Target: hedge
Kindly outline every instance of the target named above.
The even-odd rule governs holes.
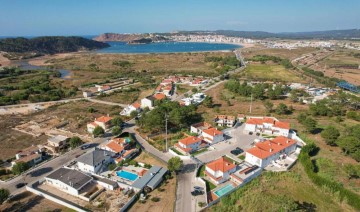
[[[310,143],[303,148],[299,156],[299,160],[302,165],[303,165],[306,173],[313,183],[320,187],[325,187],[330,189],[332,193],[338,192],[340,197],[340,201],[346,200],[349,205],[353,207],[357,210],[360,210],[360,196],[353,192],[349,190],[344,188],[341,184],[324,178],[316,174],[316,169],[317,169],[310,157],[313,153],[314,149],[317,149],[316,145],[312,143]]]

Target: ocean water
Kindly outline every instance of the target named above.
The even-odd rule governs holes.
[[[129,45],[124,42],[106,42],[111,45],[110,47],[98,50],[95,52],[102,53],[165,53],[188,52],[212,51],[228,50],[232,50],[243,47],[242,46],[233,44],[213,43],[188,42],[163,42],[147,44],[143,44]]]

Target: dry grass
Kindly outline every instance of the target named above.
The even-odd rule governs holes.
[[[260,55],[268,55],[275,56],[283,58],[290,59],[290,60],[301,56],[302,54],[306,54],[312,52],[316,50],[315,48],[307,48],[309,47],[304,48],[300,48],[291,50],[285,49],[278,49],[262,48],[256,47],[258,48],[250,48],[242,50],[242,53],[245,58],[252,58],[253,56]]]
[[[61,205],[57,204],[42,197],[33,194],[27,191],[20,194],[11,201],[0,205],[0,211],[5,211],[9,212],[16,211],[28,211],[32,212],[47,211],[60,211],[67,212],[74,211]]]
[[[136,202],[130,209],[129,212],[136,212],[140,211],[153,212],[169,212],[173,211],[175,201],[176,183],[176,179],[175,177],[173,178],[165,181],[161,184],[162,185],[150,193],[149,194],[145,202],[145,203]],[[158,197],[160,199],[158,202],[154,202],[150,199],[154,197]]]
[[[142,150],[141,154],[134,159],[135,161],[148,164],[155,165],[163,167],[165,167],[168,165],[163,162],[155,158],[151,155],[150,154],[143,151]]]

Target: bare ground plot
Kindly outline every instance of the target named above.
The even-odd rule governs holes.
[[[118,106],[114,106],[102,104],[91,102],[85,100],[83,101],[72,102],[68,103],[55,105],[48,108],[37,113],[29,115],[29,118],[37,120],[36,119],[43,115],[50,117],[56,117],[62,123],[69,123],[63,128],[75,133],[83,134],[87,134],[86,129],[86,124],[92,121],[96,118],[107,114],[112,115],[118,115],[122,109]],[[91,108],[94,109],[95,112],[91,112]]]
[[[150,193],[149,193],[147,198],[144,203],[142,203],[138,201],[131,207],[129,211],[132,212],[144,211],[149,212],[170,212],[174,210],[175,197],[176,187],[176,181],[175,177],[173,178],[165,181],[156,189]],[[152,201],[152,198],[159,198],[159,202]]]
[[[129,90],[125,89],[117,90],[109,94],[105,95],[101,95],[97,97],[98,99],[111,102],[125,104],[130,104],[141,100],[141,99],[154,93],[154,88],[151,88],[151,86],[145,85],[143,86],[132,86]],[[136,89],[131,89],[134,88]]]
[[[48,211],[56,211],[69,212],[74,211],[61,205],[55,203],[42,197],[35,195],[30,192],[27,191],[20,194],[10,201],[0,205],[0,211],[8,212],[27,211],[33,212]]]
[[[250,48],[242,50],[242,53],[245,58],[251,58],[257,55],[268,55],[275,56],[283,58],[292,59],[294,59],[301,56],[301,55],[306,54],[312,52],[316,50],[315,48],[305,47],[304,48],[292,49],[293,50],[285,49],[281,49],[261,48]]]
[[[2,115],[0,121],[0,127],[1,131],[0,136],[0,159],[4,160],[15,157],[15,154],[19,151],[32,145],[42,144],[46,142],[47,138],[46,136],[42,136],[35,138],[33,136],[13,130],[12,128],[16,126],[21,123],[25,123],[27,121],[24,116],[16,115]]]
[[[351,50],[336,50],[336,52],[330,56],[319,62],[310,67],[314,69],[314,70],[323,71],[326,76],[330,77],[334,77],[345,80],[356,85],[360,85],[360,69],[349,69],[341,66],[341,65],[354,64],[358,64],[356,65],[360,66],[360,58],[354,56],[354,54],[358,53],[359,55],[360,51]],[[335,68],[331,67],[334,65],[340,65],[340,66],[340,67]]]
[[[165,167],[168,165],[163,162],[155,158],[151,155],[150,154],[143,151],[142,150],[141,154],[134,159],[137,162],[144,163],[148,164],[155,165],[163,167]]]

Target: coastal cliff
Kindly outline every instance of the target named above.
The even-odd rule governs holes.
[[[147,34],[127,34],[109,33],[104,33],[94,38],[95,41],[107,42],[111,41],[126,42],[129,44],[146,44],[154,42],[162,42],[169,41],[169,39],[163,36],[162,36],[151,34],[145,33]]]

